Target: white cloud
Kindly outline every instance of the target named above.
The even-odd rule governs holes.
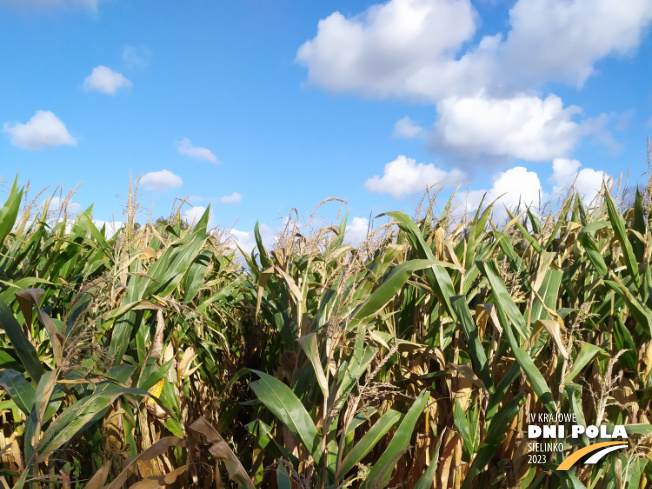
[[[424,132],[424,129],[409,118],[409,116],[405,116],[394,124],[394,129],[393,136],[397,138],[404,138],[409,139],[414,138],[418,136]]]
[[[591,203],[597,196],[600,192],[605,182],[608,186],[611,182],[611,177],[603,171],[598,171],[588,168],[579,170],[581,163],[576,160],[558,158],[553,161],[553,174],[550,179],[555,184],[553,190],[554,194],[560,194],[564,195],[572,188],[579,193],[587,204]]]
[[[234,192],[230,195],[226,195],[220,198],[220,201],[225,204],[236,204],[241,202],[242,200],[242,196],[239,192]]]
[[[194,195],[190,195],[188,198],[188,202],[194,205],[203,202],[210,202],[210,199],[200,196]]]
[[[394,160],[386,164],[384,168],[383,176],[376,175],[365,182],[365,189],[370,192],[390,194],[395,200],[409,193],[425,191],[428,185],[440,184],[446,187],[454,187],[463,181],[466,177],[465,172],[455,169],[449,172],[436,167],[432,164],[416,163],[416,160],[400,155]]]
[[[447,96],[469,96],[484,88],[490,93],[512,94],[521,92],[532,83],[541,85],[550,81],[562,81],[580,85],[593,73],[595,63],[606,56],[632,53],[639,45],[646,29],[652,20],[652,3],[648,0],[629,0],[626,10],[618,0],[518,0],[510,11],[508,29],[471,42],[480,23],[479,16],[469,0],[391,0],[386,3],[372,6],[360,14],[347,18],[337,11],[319,22],[316,36],[298,48],[296,60],[308,68],[308,83],[336,92],[352,92],[368,97],[387,97],[391,96],[435,102]]]
[[[182,178],[165,169],[160,171],[146,173],[140,180],[140,182],[146,189],[156,191],[164,191],[169,189],[178,188],[183,184]]]
[[[444,99],[438,106],[438,118],[433,128],[431,144],[437,150],[470,156],[480,156],[485,155],[520,158],[535,161],[544,161],[570,154],[587,130],[582,124],[572,121],[572,117],[581,111],[578,107],[572,106],[564,108],[562,100],[555,95],[550,95],[544,99],[534,96],[522,95],[506,99],[492,99],[483,94],[475,97],[460,98],[456,97]]]
[[[84,89],[87,91],[95,90],[108,95],[113,95],[121,88],[126,87],[130,87],[132,84],[130,80],[120,73],[116,72],[105,66],[101,65],[94,68],[89,76],[84,79]]]
[[[188,156],[195,159],[201,160],[205,160],[213,163],[217,163],[218,161],[216,157],[209,149],[201,147],[196,147],[192,146],[192,142],[189,138],[185,138],[180,141],[175,142],[176,147],[179,153],[183,155]]]
[[[487,205],[502,196],[495,204],[493,210],[493,219],[499,223],[504,223],[508,217],[505,207],[512,211],[520,204],[520,211],[525,210],[525,206],[538,207],[539,199],[545,198],[542,190],[541,183],[536,173],[528,171],[525,167],[518,166],[493,176],[493,186],[489,189],[472,191],[468,193],[466,205],[469,211],[477,209],[484,194],[486,195],[483,205]],[[465,199],[464,195],[458,193],[458,198]]]
[[[363,243],[367,237],[367,233],[369,229],[369,222],[368,218],[355,217],[347,224],[345,232],[344,243],[354,247],[356,247]]]
[[[107,239],[112,238],[124,225],[124,223],[119,221],[113,221],[93,220],[93,222],[99,231],[105,226],[105,235]]]
[[[7,5],[17,7],[23,9],[33,9],[48,10],[56,8],[84,8],[91,11],[96,11],[101,0],[0,0],[0,6]]]
[[[256,245],[254,233],[253,231],[247,232],[235,229],[231,229],[230,233],[232,240],[246,253],[250,253]],[[271,228],[265,224],[261,224],[259,227],[259,231],[265,247],[268,251],[273,247],[274,238],[274,234]]]
[[[539,204],[547,202],[552,197],[565,196],[571,186],[581,194],[586,204],[591,203],[598,194],[602,187],[603,181],[610,185],[612,179],[603,171],[598,171],[588,168],[579,170],[580,162],[576,160],[560,158],[553,160],[553,173],[549,180],[554,183],[553,194],[543,191],[541,183],[537,174],[521,166],[517,166],[494,175],[492,188],[472,191],[467,194],[458,194],[457,201],[465,204],[467,211],[472,211],[477,209],[485,192],[484,207],[500,197],[493,209],[493,218],[498,224],[503,224],[509,219],[505,207],[512,211],[520,204],[519,212],[524,211],[528,205],[536,215],[539,211]]]
[[[619,0],[517,0],[511,9],[505,30],[481,37],[476,34],[481,21],[470,0],[390,0],[386,3],[373,5],[358,15],[346,17],[338,11],[319,21],[316,35],[299,47],[295,60],[307,68],[307,83],[337,93],[352,93],[365,97],[388,98],[393,97],[436,105],[440,118],[436,133],[441,147],[458,156],[496,155],[501,159],[517,157],[539,161],[568,156],[583,135],[594,134],[613,147],[613,142],[600,125],[570,121],[575,108],[564,108],[559,98],[553,95],[540,98],[530,95],[550,82],[561,82],[580,87],[595,71],[595,64],[606,57],[632,54],[639,46],[652,20],[652,2],[648,0],[631,0],[625,9]],[[481,110],[479,121],[471,120],[471,128],[460,127],[455,120],[466,103]],[[395,135],[406,137],[418,134],[406,119],[395,126]],[[510,116],[506,122],[499,118],[489,122],[486,117],[489,112]],[[454,116],[452,121],[441,121],[442,116]]]
[[[201,218],[205,212],[207,208],[200,206],[194,206],[184,212],[182,217],[190,226],[194,226]],[[208,227],[212,227],[213,223],[213,214],[212,209],[209,214],[209,218]]]
[[[10,135],[10,140],[13,145],[23,148],[32,150],[63,145],[76,146],[77,142],[75,138],[70,135],[65,125],[55,114],[50,111],[38,110],[27,123],[4,124],[3,131]]]
[[[476,29],[474,10],[469,0],[392,0],[384,4],[372,6],[357,16],[347,18],[339,12],[335,12],[325,19],[319,21],[316,37],[304,43],[298,50],[296,60],[308,68],[308,82],[336,92],[348,91],[366,96],[429,96],[437,92],[456,76],[455,69],[449,66],[455,52],[466,42],[471,40]],[[431,84],[425,94],[416,88],[426,76]]]
[[[507,76],[515,74],[540,83],[548,81],[564,81],[581,86],[594,71],[594,63],[608,55],[625,55],[631,53],[639,46],[646,28],[652,20],[652,3],[648,0],[628,0],[625,9],[619,0],[519,0],[510,11],[511,30],[498,55],[504,62],[502,67]]]
[[[140,68],[146,67],[149,63],[151,56],[151,51],[146,45],[132,46],[126,45],[123,50],[122,57],[125,64],[129,69]]]
[[[41,210],[47,206],[49,216],[67,214],[69,218],[72,217],[76,217],[82,209],[81,205],[79,202],[64,198],[54,196],[44,200],[41,204]]]

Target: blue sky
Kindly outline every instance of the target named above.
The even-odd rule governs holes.
[[[652,37],[652,2],[605,0],[413,0],[325,2],[256,1],[66,0],[0,0],[0,94],[0,175],[4,184],[16,177],[36,190],[61,185],[65,192],[84,182],[73,198],[84,208],[93,203],[95,219],[122,221],[129,174],[142,175],[140,201],[157,216],[168,215],[176,197],[191,197],[184,210],[190,218],[211,202],[214,224],[234,229],[234,235],[247,247],[256,219],[270,236],[293,207],[309,212],[325,197],[346,198],[353,241],[364,233],[368,216],[395,209],[410,212],[428,184],[443,183],[443,197],[458,185],[470,190],[467,201],[472,208],[486,191],[491,199],[507,191],[506,204],[553,199],[574,183],[590,199],[603,179],[630,170],[630,185],[646,182],[646,138],[652,122]],[[332,217],[339,208],[333,204],[323,212]]]

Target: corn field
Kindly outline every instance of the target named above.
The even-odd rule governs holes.
[[[236,488],[543,488],[629,489],[651,487],[652,404],[652,228],[652,193],[650,187],[629,199],[615,199],[607,188],[592,206],[573,193],[546,215],[527,208],[515,210],[500,228],[490,217],[501,201],[483,204],[473,217],[455,216],[452,196],[438,213],[434,195],[428,194],[413,218],[401,212],[387,212],[381,225],[356,249],[345,244],[346,218],[333,225],[307,227],[288,220],[273,249],[266,249],[256,226],[254,250],[238,250],[207,228],[209,210],[193,228],[183,227],[179,214],[166,225],[134,226],[133,213],[125,226],[110,238],[93,224],[91,208],[71,218],[49,219],[48,209],[28,206],[22,189],[13,184],[0,210],[0,484],[5,488],[138,489],[164,487]],[[545,453],[545,462],[532,464],[527,429],[531,413],[572,413],[580,426],[626,426],[629,448],[612,453],[596,464],[578,464],[568,471],[555,470],[564,457],[597,439],[563,437],[563,451]]]

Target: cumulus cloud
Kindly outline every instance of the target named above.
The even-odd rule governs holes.
[[[252,230],[248,232],[235,229],[230,230],[230,238],[246,253],[250,253],[256,245],[254,233]],[[268,251],[272,248],[274,241],[274,234],[271,228],[265,224],[260,224],[259,229],[264,246]]]
[[[571,190],[577,191],[586,203],[591,203],[597,196],[600,192],[604,184],[610,185],[611,181],[611,177],[604,172],[588,168],[580,169],[581,163],[577,160],[558,158],[553,161],[553,173],[550,179],[554,184],[553,193],[559,195],[564,195]]]
[[[414,138],[420,135],[424,132],[424,129],[409,118],[409,116],[405,116],[394,124],[394,129],[393,136],[397,138],[402,138],[409,139]]]
[[[415,159],[408,158],[400,154],[395,160],[386,164],[384,168],[383,176],[376,175],[365,182],[364,186],[366,190],[370,192],[390,194],[394,199],[398,199],[408,194],[425,191],[428,185],[440,184],[446,187],[455,187],[466,178],[466,174],[460,170],[454,169],[448,172],[437,167],[433,164],[417,163]]]
[[[194,206],[184,212],[182,218],[188,225],[193,226],[199,221],[205,212],[207,208],[200,206]],[[208,225],[210,228],[213,224],[213,214],[212,209],[209,214],[209,220]]]
[[[626,9],[618,0],[519,0],[510,11],[510,31],[498,54],[507,73],[516,74],[537,82],[564,81],[581,86],[594,71],[594,63],[609,55],[625,55],[633,52],[641,43],[643,34],[652,20],[652,3],[648,0],[629,0]]]
[[[242,200],[242,196],[239,192],[234,192],[230,195],[226,195],[220,198],[220,201],[225,204],[236,204],[241,202]]]
[[[82,209],[81,205],[78,201],[73,201],[68,198],[62,198],[57,196],[53,196],[44,200],[41,204],[41,209],[48,208],[48,216],[60,216],[65,214],[69,217],[76,217]]]
[[[27,123],[5,123],[2,130],[9,135],[11,143],[15,146],[33,150],[49,147],[64,145],[76,146],[77,142],[75,138],[70,135],[65,125],[55,114],[50,111],[39,110],[30,119]]]
[[[151,56],[151,51],[146,45],[134,46],[126,45],[123,50],[122,58],[128,69],[141,68],[148,66]]]
[[[483,196],[486,194],[484,204],[488,204],[500,197],[493,210],[493,219],[499,223],[504,223],[508,217],[505,207],[512,211],[520,204],[520,211],[524,210],[526,206],[538,207],[539,202],[544,196],[541,184],[537,174],[520,166],[499,173],[493,177],[493,184],[491,188],[469,192],[466,201],[467,210],[474,210],[479,206]]]
[[[130,80],[120,73],[116,72],[105,66],[101,65],[94,68],[89,76],[84,79],[84,90],[89,91],[96,91],[113,96],[120,88],[129,87],[132,85]]]
[[[367,96],[413,96],[417,97],[430,96],[440,90],[456,76],[455,70],[450,64],[455,52],[466,42],[472,39],[476,29],[474,10],[469,0],[392,0],[384,4],[372,6],[361,14],[347,18],[338,11],[318,22],[317,35],[311,40],[307,41],[298,49],[296,60],[308,68],[308,83],[337,92],[352,92]],[[423,94],[418,87],[424,84],[424,78],[433,83]]]
[[[201,147],[197,147],[193,146],[191,141],[189,138],[185,138],[180,141],[175,142],[175,146],[180,154],[199,160],[203,160],[208,161],[212,163],[217,163],[218,161],[216,157],[209,149]]]
[[[576,106],[564,107],[561,99],[555,95],[550,95],[544,99],[534,96],[522,95],[507,99],[492,99],[483,94],[477,96],[463,98],[455,97],[444,99],[438,106],[438,118],[433,128],[431,143],[435,150],[471,156],[489,155],[494,156],[519,158],[535,161],[549,161],[556,157],[569,155],[585,132],[587,128],[571,119],[581,111]]]
[[[308,83],[336,92],[347,92],[376,97],[394,96],[435,102],[447,96],[469,96],[480,90],[519,93],[531,83],[541,84],[551,81],[562,81],[581,85],[593,72],[595,63],[606,56],[632,53],[639,45],[646,29],[652,21],[652,3],[647,0],[631,0],[623,10],[621,1],[612,0],[518,0],[510,11],[507,31],[481,37],[476,43],[472,42],[479,23],[479,16],[469,0],[391,0],[348,18],[338,11],[319,21],[316,36],[302,45],[297,52],[296,60],[308,68]]]
[[[69,8],[73,9],[78,8],[83,8],[93,12],[97,10],[101,0],[0,0],[0,6],[7,5],[23,9],[38,10],[49,10],[57,8]]]
[[[355,217],[347,224],[345,232],[344,243],[354,247],[357,247],[366,240],[369,227],[369,222],[368,218],[359,217]]]
[[[160,171],[146,173],[140,180],[140,184],[144,186],[146,189],[156,191],[164,191],[170,189],[177,188],[181,186],[183,182],[181,177],[165,169]]]
[[[435,130],[436,149],[443,149],[467,157],[488,154],[506,158],[524,158],[538,161],[567,156],[583,136],[595,133],[609,144],[609,137],[600,126],[575,122],[569,118],[576,113],[574,108],[565,108],[558,96],[534,97],[533,90],[541,90],[548,82],[560,82],[580,86],[594,73],[596,62],[608,56],[622,56],[635,52],[652,20],[652,3],[648,0],[631,0],[624,9],[618,0],[517,0],[511,9],[505,30],[477,37],[477,29],[482,21],[470,0],[390,0],[373,6],[357,15],[347,16],[337,11],[318,22],[316,35],[298,48],[296,61],[307,68],[307,84],[321,87],[336,93],[352,93],[367,98],[397,98],[436,105],[439,116]],[[460,115],[468,119],[465,106],[480,109],[480,120],[457,132]],[[408,118],[395,125],[395,136],[413,137],[419,133]],[[486,117],[490,112],[508,116],[508,120],[494,119],[495,127],[488,128]],[[533,148],[526,148],[528,141],[533,143]],[[468,140],[473,154],[469,154]]]

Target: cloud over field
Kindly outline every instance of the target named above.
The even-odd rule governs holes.
[[[369,229],[369,218],[355,217],[347,224],[345,232],[344,243],[354,247],[356,247],[363,243],[367,237],[367,233]]]
[[[533,206],[538,209],[539,201],[545,199],[537,173],[530,171],[523,167],[518,166],[494,175],[492,188],[473,191],[469,192],[467,196],[460,196],[466,199],[467,210],[476,210],[486,192],[484,205],[488,205],[496,199],[500,197],[493,210],[493,219],[500,223],[504,223],[508,217],[505,207],[511,210],[520,205],[520,211],[524,210],[526,206]]]
[[[459,78],[458,69],[452,69],[455,53],[463,43],[471,40],[476,28],[474,9],[469,1],[432,0],[392,0],[387,3],[374,5],[361,14],[348,18],[339,12],[335,12],[318,23],[316,36],[302,45],[298,50],[296,60],[308,68],[308,83],[336,92],[350,92],[364,96],[384,97],[395,96],[407,98],[428,99],[440,94],[450,83]],[[426,79],[433,84],[425,93],[421,88]]]
[[[407,115],[396,122],[394,126],[393,136],[397,138],[402,138],[409,139],[417,137],[424,132],[424,128],[420,126],[413,121]]]
[[[175,146],[180,154],[199,160],[209,161],[214,164],[218,162],[217,157],[208,149],[203,147],[199,147],[193,146],[191,140],[188,138],[183,138],[182,140],[175,142]]]
[[[144,45],[135,46],[127,45],[123,49],[122,57],[123,61],[128,69],[141,68],[148,66],[151,58],[151,52],[148,46]]]
[[[544,191],[538,174],[521,166],[517,166],[502,172],[497,173],[493,176],[491,188],[477,190],[457,194],[457,202],[463,204],[467,211],[471,212],[476,210],[485,194],[483,207],[499,198],[493,209],[493,219],[501,225],[509,219],[505,207],[513,211],[520,203],[520,211],[525,210],[526,206],[530,206],[536,216],[539,212],[539,205],[565,196],[571,190],[579,192],[586,204],[591,204],[601,190],[604,182],[608,185],[612,182],[612,178],[603,171],[599,171],[589,168],[580,169],[581,163],[576,160],[557,158],[552,163],[552,174],[549,180],[555,184],[551,193]]]
[[[30,119],[27,123],[5,123],[2,130],[9,135],[11,144],[18,147],[33,150],[64,145],[76,146],[77,142],[75,138],[70,135],[65,125],[53,112],[49,111],[39,110]]]
[[[572,189],[579,192],[586,204],[590,204],[595,198],[601,190],[604,184],[610,185],[612,181],[611,177],[603,171],[599,171],[589,168],[579,169],[581,165],[580,161],[561,158],[553,160],[553,174],[550,179],[554,184],[553,193],[557,195],[565,195],[568,191]]]
[[[253,231],[243,231],[235,229],[231,229],[229,233],[232,240],[237,245],[246,253],[250,253],[256,245],[254,233]],[[268,251],[272,247],[274,240],[274,233],[270,227],[264,223],[259,226],[259,231],[264,245]]]
[[[228,195],[226,195],[220,198],[220,202],[224,203],[225,204],[236,204],[241,202],[242,200],[242,196],[241,194],[237,192],[233,192],[232,194]]]
[[[79,8],[86,9],[93,12],[97,11],[98,7],[102,0],[0,0],[0,6],[7,5],[19,8],[22,10],[35,10],[68,9],[75,9]]]
[[[444,99],[438,106],[438,118],[433,127],[430,144],[437,151],[458,154],[472,157],[493,156],[523,159],[533,161],[548,161],[556,157],[571,154],[582,135],[587,131],[586,124],[582,125],[571,119],[582,110],[575,106],[564,107],[561,98],[551,94],[543,100],[535,96],[519,95],[509,99],[493,99],[482,94],[474,97],[453,97]]]
[[[457,169],[446,171],[441,169],[432,164],[417,163],[415,159],[408,158],[400,154],[396,159],[386,164],[382,176],[376,175],[365,182],[364,187],[368,192],[390,194],[395,200],[408,194],[425,191],[428,185],[440,184],[446,187],[454,187],[465,180],[467,174]]]
[[[430,139],[431,149],[480,161],[483,155],[499,156],[498,161],[518,158],[537,161],[569,156],[585,135],[605,129],[581,119],[581,111],[576,107],[567,107],[556,94],[538,94],[551,81],[579,87],[595,72],[595,63],[608,56],[625,56],[635,52],[652,20],[652,3],[648,0],[631,0],[625,9],[618,0],[517,0],[510,10],[504,31],[476,36],[481,19],[470,0],[389,0],[350,17],[336,11],[318,22],[316,34],[297,49],[296,61],[307,68],[307,84],[336,93],[350,93],[366,98],[394,98],[435,105],[437,116]],[[416,137],[420,129],[407,117],[396,123],[393,134],[399,137]]]
[[[89,91],[97,91],[109,95],[115,95],[120,88],[130,87],[133,83],[120,73],[116,72],[105,66],[100,65],[92,69],[91,75],[90,75],[84,79],[84,90]]]
[[[140,180],[140,184],[144,186],[146,189],[154,191],[163,191],[180,187],[183,183],[182,178],[165,169],[160,171],[146,173]]]
[[[308,68],[308,83],[336,92],[356,93],[368,97],[398,97],[436,102],[448,96],[469,96],[485,89],[493,95],[519,92],[533,83],[540,84],[550,81],[563,81],[581,85],[592,73],[596,62],[609,55],[625,55],[638,48],[644,32],[652,20],[652,3],[647,0],[631,0],[625,9],[619,0],[518,0],[509,12],[508,30],[491,35],[486,35],[473,44],[480,18],[470,0],[392,0],[386,3],[373,5],[363,12],[347,18],[337,11],[318,23],[316,36],[302,45],[297,52],[296,60]]]
[[[190,226],[194,226],[201,218],[205,212],[207,208],[202,206],[194,206],[184,212],[182,217]],[[213,224],[213,214],[212,209],[209,214],[209,220],[208,225],[209,229]]]
[[[65,214],[70,218],[74,218],[82,211],[82,207],[80,203],[69,198],[62,198],[57,196],[53,196],[46,199],[40,205],[41,209],[45,209],[47,207],[49,216],[56,215],[57,217]]]

